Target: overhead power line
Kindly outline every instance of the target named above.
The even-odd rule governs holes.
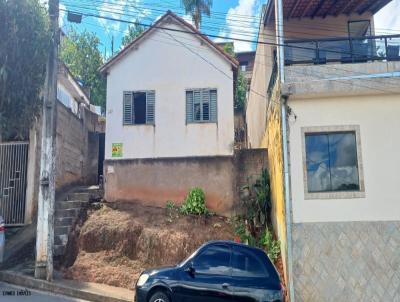
[[[122,19],[118,19],[110,16],[104,16],[96,14],[88,13],[81,13],[83,15],[89,17],[93,17],[107,20],[129,24],[139,25],[139,26],[156,28],[175,32],[179,32],[184,33],[201,36],[212,38],[218,38],[226,40],[241,42],[245,42],[249,43],[258,44],[287,47],[306,50],[310,50],[315,51],[315,49],[311,47],[306,47],[302,46],[281,44],[275,42],[257,41],[248,39],[228,37],[219,35],[202,33],[179,29],[170,28],[170,27],[161,26],[153,24],[148,24],[140,22],[126,20]],[[358,53],[350,52],[325,49],[323,50],[327,53],[331,53],[344,54],[355,55]],[[70,10],[60,9],[62,11],[67,12]],[[81,14],[75,11],[70,11],[76,14]]]
[[[186,49],[197,56],[209,64],[218,71],[224,74],[228,79],[233,80],[231,76],[222,71],[211,62],[198,52],[205,49],[194,44],[180,41],[181,40],[189,40],[193,41],[193,39],[186,38],[182,36],[179,36],[179,40],[172,35],[171,35],[166,31],[162,29],[162,33],[167,36],[168,35],[167,39],[155,38],[150,37],[149,40],[155,41],[163,44],[181,47]],[[373,79],[363,79],[369,83],[364,85],[359,83],[355,84],[345,79],[340,78],[346,70],[329,66],[325,66],[326,69],[331,70],[337,70],[342,73],[335,72],[327,73],[331,76],[335,76],[338,77],[333,79],[331,78],[326,80],[328,80],[340,83],[345,85],[358,87],[370,90],[383,92],[396,93],[387,88],[396,88],[399,86],[395,84],[393,85],[386,84],[382,86],[376,87],[372,84],[376,84]],[[300,76],[308,76],[310,75],[301,70],[293,69],[291,72]],[[255,64],[262,66],[272,67],[272,64],[267,64],[261,61],[255,60]],[[251,88],[251,92],[261,97],[267,97],[263,94]],[[88,23],[93,26],[104,28],[104,26]],[[172,39],[179,44],[177,44],[170,40],[171,37]],[[354,76],[362,75],[366,75],[368,74],[363,74],[359,74]],[[114,30],[122,33],[124,31]],[[265,56],[271,58],[271,56],[267,55]]]
[[[70,5],[79,5],[84,4],[88,5],[92,8],[96,9],[98,6],[105,5],[114,9],[121,9],[125,10],[130,8],[145,10],[162,13],[165,13],[165,10],[169,10],[182,12],[183,15],[185,10],[181,7],[167,6],[163,6],[159,4],[143,5],[143,3],[138,4],[134,4],[129,2],[114,1],[90,0],[82,0],[77,3],[73,0],[69,0],[63,3]],[[260,15],[257,16],[253,15],[245,15],[229,13],[224,13],[213,11],[211,11],[211,15],[213,16],[213,20],[206,18],[203,19],[203,24],[208,23],[212,23],[217,19],[225,21],[232,21],[240,23],[247,24],[256,23],[260,19]],[[317,27],[319,29],[323,29],[326,31],[348,33],[347,31],[339,30],[337,29],[337,25],[335,24],[330,25],[325,22],[321,22],[314,19],[312,23],[303,27],[305,28],[314,29]],[[382,32],[400,32],[400,30],[391,29],[375,27],[374,30]],[[225,15],[225,17],[221,18],[220,15]]]

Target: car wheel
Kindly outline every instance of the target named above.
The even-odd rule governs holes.
[[[161,292],[156,292],[156,293],[152,295],[149,301],[150,302],[170,302],[170,300],[169,298],[165,293]]]

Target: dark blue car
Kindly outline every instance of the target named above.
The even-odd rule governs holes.
[[[228,241],[212,241],[203,245],[188,258],[177,266],[150,270],[143,272],[137,282],[135,302],[224,302],[228,301],[245,302],[262,302],[283,301],[283,292],[278,273],[265,252],[259,249]]]

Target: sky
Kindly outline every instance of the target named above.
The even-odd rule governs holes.
[[[169,9],[191,22],[191,18],[185,14],[179,0],[60,0],[60,25],[65,32],[73,28],[79,31],[87,30],[95,33],[100,38],[101,44],[100,49],[108,58],[111,54],[111,44],[114,39],[114,51],[119,51],[122,38],[129,24],[93,17],[84,17],[81,24],[73,24],[67,21],[64,10],[68,10],[99,15],[116,19],[123,19],[131,21],[138,19],[142,23],[151,25]],[[200,31],[208,34],[231,38],[240,38],[254,41],[257,37],[259,17],[262,6],[269,0],[213,0],[211,17],[204,16]],[[376,14],[375,19],[376,34],[400,34],[400,0],[393,0],[386,7]],[[235,52],[255,50],[255,44],[248,42],[235,42]],[[223,38],[212,38],[216,41],[223,41]]]

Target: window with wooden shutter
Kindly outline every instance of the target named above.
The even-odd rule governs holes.
[[[217,89],[195,89],[193,90],[186,90],[186,122],[189,123],[214,122],[217,122]]]
[[[210,121],[213,122],[217,122],[218,118],[217,109],[217,90],[210,90]]]
[[[133,124],[133,103],[132,92],[124,92],[123,99],[123,124],[125,125],[129,125]]]
[[[194,96],[194,92],[192,91],[186,91],[186,123],[192,123],[193,121],[193,112]]]
[[[129,92],[124,92],[123,97],[123,125],[139,125],[143,124],[154,125],[155,123],[155,91],[131,91]]]
[[[155,120],[155,91],[147,91],[146,96],[146,124],[153,124],[154,126]]]

